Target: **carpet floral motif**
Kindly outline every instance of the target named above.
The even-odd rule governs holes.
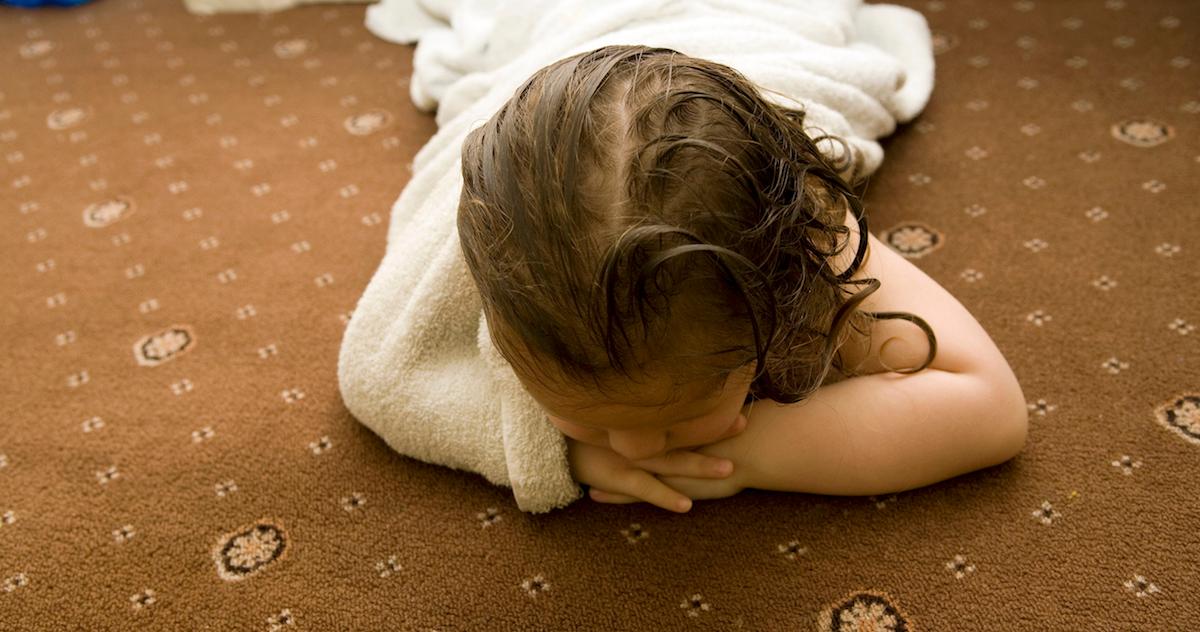
[[[262,522],[224,535],[213,550],[213,554],[218,576],[227,581],[240,581],[259,572],[282,557],[287,545],[287,539],[282,528],[267,522]]]
[[[851,594],[822,611],[819,617],[818,631],[823,632],[913,632],[917,629],[911,624],[908,616],[895,605],[895,600],[885,593],[877,591],[862,591]]]

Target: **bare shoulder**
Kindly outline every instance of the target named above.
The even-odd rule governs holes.
[[[860,310],[871,312],[906,312],[918,316],[927,322],[936,336],[937,348],[931,368],[952,372],[966,372],[1000,370],[1011,371],[1002,354],[980,324],[951,293],[920,269],[868,232],[868,250],[861,266],[851,279],[873,278],[879,280],[881,286],[859,306]],[[840,351],[844,366],[868,373],[887,372],[890,367],[903,369],[919,367],[928,356],[929,346],[925,332],[917,324],[901,319],[880,319],[874,323],[869,337],[861,337],[852,332]],[[852,262],[861,237],[856,219],[848,210],[844,219],[850,231],[850,243],[835,262],[834,269],[840,273]]]

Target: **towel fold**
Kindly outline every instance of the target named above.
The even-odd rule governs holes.
[[[410,91],[417,108],[435,112],[439,131],[415,154],[412,178],[393,205],[384,258],[359,301],[346,330],[339,355],[338,376],[344,402],[351,413],[401,453],[423,461],[479,473],[494,484],[511,486],[519,509],[537,513],[568,505],[582,494],[570,474],[565,439],[523,387],[490,340],[479,297],[461,253],[456,228],[457,206],[462,185],[460,148],[465,136],[492,116],[535,71],[562,58],[611,44],[639,44],[666,48],[731,66],[760,86],[769,102],[806,111],[805,127],[844,138],[852,149],[854,174],[867,175],[879,166],[883,152],[876,140],[917,115],[930,97],[933,79],[932,43],[928,27],[920,13],[892,5],[864,5],[858,0],[621,0],[603,3],[581,0],[385,0],[367,9],[366,27],[383,39],[400,43],[418,42]],[[841,158],[842,145],[827,142],[818,146],[833,159]]]

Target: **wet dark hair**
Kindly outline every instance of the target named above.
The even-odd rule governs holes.
[[[925,363],[904,373],[923,371],[936,355],[936,336],[925,321],[907,312],[864,312],[855,308],[881,285],[877,279],[851,279],[866,255],[869,234],[861,201],[840,174],[857,165],[850,144],[831,136],[808,137],[803,128],[804,112],[769,103],[749,80],[732,68],[667,48],[608,46],[562,59],[535,72],[488,121],[468,134],[462,146],[463,187],[456,220],[463,253],[480,294],[494,344],[520,375],[544,385],[590,383],[603,394],[651,375],[670,375],[677,385],[707,378],[722,387],[731,372],[755,362],[749,396],[793,404],[817,390],[832,366],[846,373],[835,355],[848,325],[869,336],[871,318],[905,318],[923,327],[931,346]],[[828,265],[848,245],[845,210],[857,217],[861,238],[853,263],[838,275]],[[841,165],[831,164],[816,146],[821,142],[841,143]],[[842,286],[866,286],[852,295]]]

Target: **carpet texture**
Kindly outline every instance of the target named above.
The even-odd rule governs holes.
[[[191,16],[176,1],[102,0],[71,10],[0,9],[0,245],[3,349],[0,434],[0,630],[935,630],[1183,630],[1200,622],[1200,302],[1196,301],[1200,181],[1200,4],[1111,0],[915,2],[937,35],[937,83],[927,111],[886,143],[886,160],[865,194],[873,232],[949,289],[977,317],[1010,361],[1027,395],[1031,426],[1027,449],[1009,463],[918,490],[879,497],[831,497],[750,490],[676,516],[647,505],[604,505],[587,500],[537,517],[517,511],[510,492],[477,476],[399,457],[344,410],[334,374],[341,333],[383,252],[388,210],[410,176],[405,167],[435,127],[407,98],[413,48],[378,41],[362,28],[364,7],[309,7],[268,15]]]

